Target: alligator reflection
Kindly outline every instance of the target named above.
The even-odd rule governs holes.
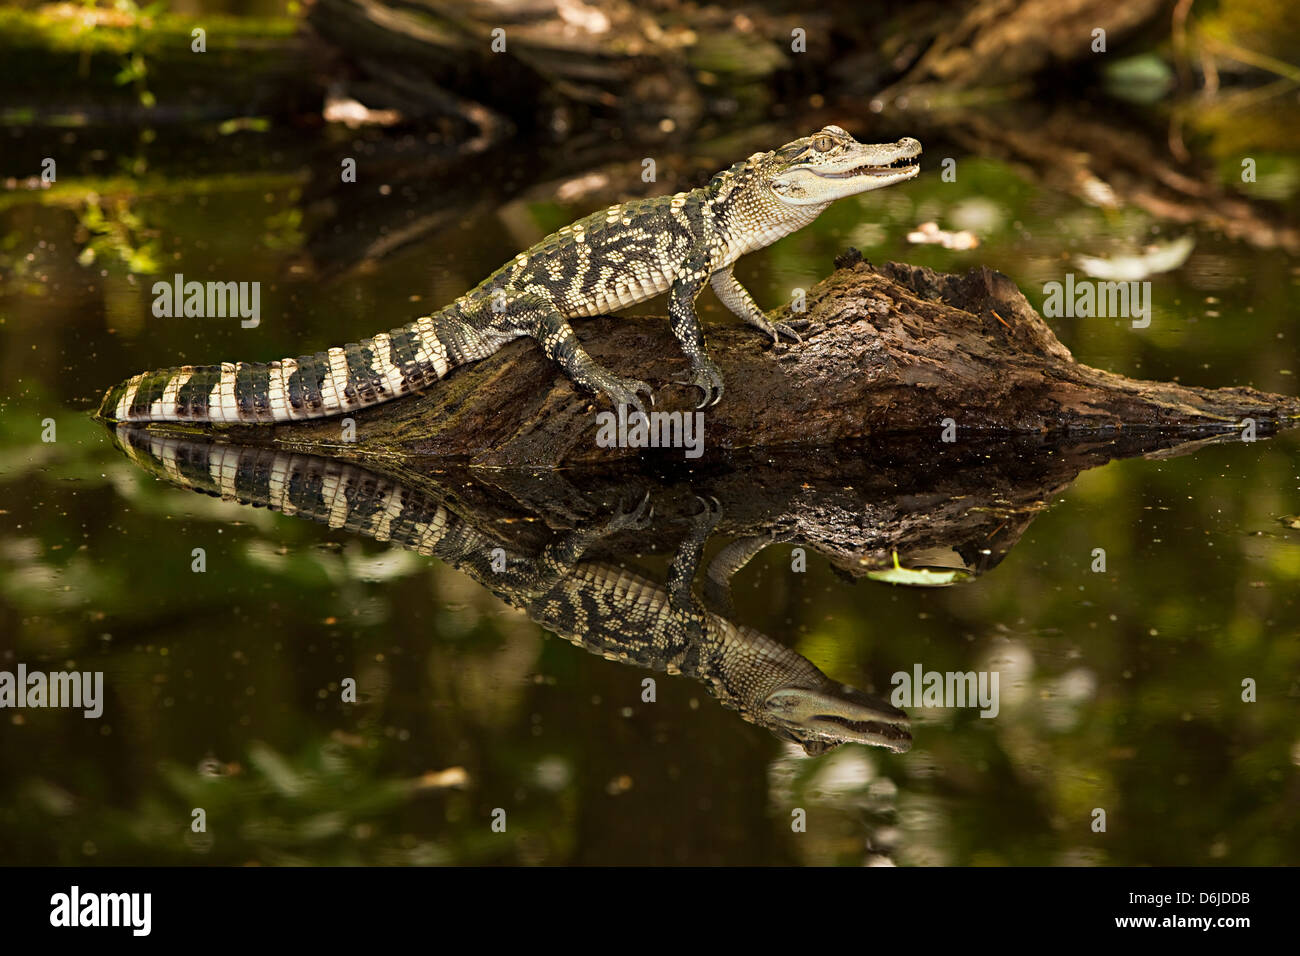
[[[830,680],[803,656],[732,620],[730,581],[758,552],[777,541],[814,550],[848,578],[875,577],[902,583],[941,584],[982,574],[997,566],[1038,514],[1084,470],[1124,456],[1175,456],[1234,436],[1189,440],[1132,430],[1104,439],[995,438],[938,446],[909,435],[832,449],[765,450],[685,473],[646,473],[644,463],[606,471],[456,469],[442,461],[426,471],[400,464],[362,465],[260,445],[230,445],[123,425],[114,435],[129,457],[170,484],[303,517],[442,559],[569,641],[612,660],[694,677],[726,706],[815,755],[850,741],[905,751],[911,742],[906,715],[883,701]],[[626,568],[635,554],[675,551],[664,586]],[[696,588],[697,569],[707,539],[713,530],[734,539],[713,558]],[[647,500],[651,487],[658,515],[651,530]]]
[[[504,532],[483,530],[501,522],[465,502],[453,506],[450,492],[437,493],[369,468],[336,460],[258,447],[226,445],[121,427],[115,432],[118,444],[132,460],[160,478],[188,489],[313,520],[437,558],[463,572],[538,623],[571,642],[605,658],[696,679],[727,708],[816,755],[849,741],[903,752],[911,746],[906,714],[884,701],[832,680],[805,658],[755,630],[730,621],[730,579],[771,537],[741,539],[722,551],[707,569],[708,584],[696,593],[694,585],[704,546],[722,513],[716,501],[696,498],[697,514],[690,519],[663,586],[615,561],[586,558],[593,546],[621,532],[646,533],[652,512],[648,492],[636,504],[568,531],[526,555]]]

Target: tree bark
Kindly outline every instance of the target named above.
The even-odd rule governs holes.
[[[1210,389],[1131,379],[1078,364],[1008,277],[983,267],[960,277],[893,262],[876,269],[853,251],[839,259],[840,269],[809,291],[803,343],[776,347],[752,329],[732,325],[710,329],[709,352],[725,374],[727,389],[719,404],[703,412],[705,459],[754,448],[825,446],[856,438],[907,434],[940,447],[945,420],[952,419],[957,440],[1000,434],[1109,438],[1126,429],[1190,438],[1238,431],[1249,418],[1260,435],[1300,421],[1300,399],[1243,388]],[[531,340],[517,340],[482,362],[459,369],[425,392],[355,414],[355,441],[344,441],[339,418],[280,426],[234,426],[219,429],[230,440],[377,462],[419,455],[486,467],[557,467],[634,459],[642,450],[597,445],[598,412],[610,409],[607,400],[579,391]],[[698,392],[672,382],[685,377],[686,363],[665,319],[604,317],[578,324],[579,336],[594,359],[621,375],[644,379],[656,387],[656,411],[690,412]],[[657,452],[679,461],[683,451]],[[787,309],[774,318],[798,318]]]

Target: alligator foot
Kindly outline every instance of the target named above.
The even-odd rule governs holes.
[[[685,380],[678,380],[674,384],[687,385],[692,385],[700,389],[703,394],[703,398],[696,408],[701,409],[715,405],[721,400],[724,388],[722,375],[720,369],[709,358],[700,358],[692,364],[690,376]]]

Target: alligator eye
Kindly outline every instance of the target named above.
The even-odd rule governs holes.
[[[812,139],[812,144],[817,151],[821,152],[825,152],[831,149],[834,144],[833,138],[825,133],[815,135]]]

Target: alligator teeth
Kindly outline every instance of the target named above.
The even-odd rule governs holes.
[[[863,176],[882,176],[894,172],[905,172],[916,168],[914,161],[916,157],[904,157],[884,165],[867,164],[842,172],[817,173],[824,178],[853,178]]]

